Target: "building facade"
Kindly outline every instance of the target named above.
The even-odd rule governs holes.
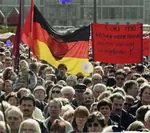
[[[61,4],[59,0],[34,0],[35,3],[44,16],[51,25],[62,25],[67,26],[71,25],[76,26],[87,24],[89,24],[93,22],[93,18],[94,0],[72,0],[72,3],[66,3],[65,5]],[[150,24],[150,0],[97,0],[96,8],[97,14],[96,12],[97,22],[100,23],[136,23],[140,22],[141,23]],[[21,0],[0,0],[0,9],[4,14],[7,18],[7,15],[11,9],[12,8],[14,7],[19,8],[19,1]],[[29,11],[31,0],[24,0],[24,16],[26,17],[28,11]]]

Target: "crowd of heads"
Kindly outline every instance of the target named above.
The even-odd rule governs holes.
[[[43,60],[38,60],[31,54],[29,59],[29,50],[24,44],[20,51],[20,55],[18,67],[15,66],[15,58],[12,54],[12,48],[1,42],[0,53],[0,102],[1,100],[0,109],[0,133],[68,133],[87,132],[91,133],[96,132],[101,132],[105,133],[108,132],[137,131],[150,132],[150,72],[147,57],[143,57],[143,64],[115,64],[100,62],[94,62],[91,57],[90,60],[94,68],[93,72],[86,76],[81,73],[78,73],[74,75],[67,73],[67,65],[63,64],[59,64],[57,68]]]

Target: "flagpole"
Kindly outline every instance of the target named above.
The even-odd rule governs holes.
[[[93,0],[94,4],[93,2],[93,22],[96,23],[97,21],[97,12],[96,7],[97,9],[96,2],[98,0]]]

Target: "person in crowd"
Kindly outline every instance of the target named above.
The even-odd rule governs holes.
[[[67,66],[64,64],[59,64],[58,67],[57,78],[58,82],[59,80],[63,80],[66,81],[67,75],[66,74],[67,70]]]
[[[5,68],[10,67],[12,67],[13,63],[12,58],[10,57],[6,57],[5,60],[4,64],[3,62]]]
[[[131,123],[135,121],[135,117],[129,113],[124,110],[123,111],[123,107],[125,100],[124,96],[123,96],[119,93],[115,93],[113,94],[109,97],[112,103],[112,109],[110,117],[112,120],[118,123],[126,129],[127,129],[127,128]],[[124,121],[125,120],[127,121]]]
[[[126,74],[124,70],[120,69],[116,71],[115,76],[116,82],[116,86],[114,86],[114,88],[119,87],[123,87],[124,83],[126,79]]]
[[[103,92],[99,95],[98,100],[98,101],[103,100],[101,99],[107,98],[112,94],[111,91],[108,90]]]
[[[98,132],[102,132],[104,127],[105,127],[106,123],[105,125],[105,117],[99,112],[94,112],[90,114],[87,119],[87,125],[89,132],[89,133]]]
[[[18,133],[19,127],[21,123],[23,120],[23,114],[19,108],[14,106],[12,106],[6,110],[6,120],[9,125],[11,129],[11,133]]]
[[[31,63],[29,66],[30,71],[32,71],[37,77],[38,75],[38,67],[37,63]]]
[[[125,95],[125,99],[124,108],[125,111],[130,112],[130,109],[132,105],[133,107],[135,100],[133,97],[134,96],[129,95]]]
[[[51,126],[50,133],[65,133],[66,129],[65,123],[62,121],[58,119],[56,119],[52,124]]]
[[[45,76],[45,70],[48,66],[49,68],[49,65],[41,62],[39,67],[38,76],[44,78]]]
[[[66,79],[66,82],[68,86],[74,87],[77,83],[77,76],[73,75],[68,75]]]
[[[74,97],[75,93],[75,91],[73,87],[69,86],[66,86],[62,88],[61,91],[63,97],[68,99],[70,103],[71,103]]]
[[[104,76],[104,72],[102,67],[100,66],[95,66],[94,69],[94,73],[93,71],[94,75],[96,73],[102,76]]]
[[[5,81],[6,80],[10,80],[11,79],[11,75],[14,71],[15,70],[11,67],[8,67],[4,69],[3,74],[3,80]]]
[[[0,133],[11,133],[11,131],[10,126],[3,121],[0,121]]]
[[[90,113],[97,111],[99,110],[97,108],[98,102],[93,102],[90,108]]]
[[[144,124],[146,128],[150,130],[150,110],[148,110],[145,115],[144,120]]]
[[[67,110],[69,111],[64,112],[63,116],[62,117],[63,119],[67,121],[72,125],[73,124],[74,116],[74,111],[76,110],[72,109]]]
[[[138,83],[136,81],[132,80],[129,80],[125,82],[123,87],[127,95],[129,95],[133,96],[134,99],[137,100],[137,98],[139,90]]]
[[[95,101],[96,103],[98,99],[97,99],[99,95],[103,92],[107,90],[106,86],[104,85],[105,84],[100,83],[96,84],[93,88],[93,93]]]
[[[65,132],[65,133],[69,133],[69,132],[73,131],[73,129],[70,123],[66,121],[60,116],[62,105],[61,101],[57,98],[54,98],[54,99],[50,101],[49,108],[49,112],[50,116],[44,121],[44,124],[47,128],[50,133],[50,130],[53,122],[57,119],[58,119],[64,122],[66,127]]]
[[[39,125],[37,121],[33,119],[26,119],[28,120],[24,120],[20,125],[18,133],[42,133]]]
[[[44,87],[42,86],[38,86],[34,89],[33,93],[35,97],[36,101],[36,106],[40,109],[42,110],[40,111],[43,111],[45,106],[46,106],[46,102],[44,101],[46,96],[46,92]]]
[[[23,113],[23,118],[24,120],[28,119],[32,119],[36,120],[39,124],[41,128],[42,133],[47,133],[47,128],[45,127],[43,122],[41,122],[41,115],[43,115],[39,113],[37,116],[37,118],[33,117],[33,112],[35,109],[35,99],[33,95],[32,94],[28,94],[24,96],[20,99],[20,109]]]
[[[9,104],[14,106],[18,106],[18,98],[16,93],[12,92],[10,92],[6,97],[5,99]]]
[[[97,107],[98,111],[102,113],[104,115],[105,119],[105,124],[106,126],[118,124],[116,123],[112,120],[111,119],[110,117],[112,109],[112,105],[111,101],[107,98],[103,98],[105,99],[100,100],[98,103]]]
[[[150,85],[146,83],[145,83],[141,85],[140,90],[140,95],[139,93],[140,99],[137,101],[139,102],[137,102],[131,107],[130,112],[132,114],[135,116],[135,113],[137,109],[143,105],[147,105],[150,104]]]
[[[146,128],[142,122],[140,121],[133,121],[135,122],[131,123],[127,129],[127,131],[136,131],[139,132],[137,131],[142,132],[145,128],[146,130]]]
[[[76,107],[77,107],[84,104],[84,100],[83,96],[85,91],[86,91],[86,85],[82,83],[77,83],[79,84],[76,84],[74,88],[75,88],[75,97],[72,102],[72,104]]]
[[[102,76],[96,73],[92,75],[92,89],[94,86],[95,85],[98,83],[102,83]]]
[[[10,92],[12,92],[13,88],[13,84],[11,80],[5,80],[3,84],[3,90],[7,96]]]
[[[72,126],[73,124],[74,131],[72,133],[84,132],[88,132],[88,129],[86,124],[88,116],[89,116],[89,110],[84,106],[79,106],[75,109],[74,116],[74,120]]]
[[[93,93],[91,89],[87,88],[83,95],[84,101],[84,106],[87,107],[88,110],[90,111],[91,106],[94,101],[94,98]]]
[[[19,90],[22,86],[21,82],[20,84],[21,81],[19,80],[25,80],[25,81],[27,85],[23,87],[26,87],[32,91],[33,91],[33,90],[35,87],[37,83],[37,78],[35,74],[31,71],[30,72],[29,66],[27,61],[23,60],[22,59],[19,63],[19,72],[20,70],[19,75],[18,80],[17,78],[15,85],[14,83],[14,88],[15,90]]]
[[[126,95],[126,93],[123,88],[119,87],[115,87],[117,88],[113,89],[112,94],[117,93],[119,93],[124,96]]]
[[[92,85],[92,79],[89,77],[84,77],[83,82],[84,86],[85,84],[87,88],[90,88]]]
[[[136,80],[138,84],[138,88],[139,87],[144,83],[148,83],[148,82],[145,78],[141,77],[137,78]]]
[[[106,84],[107,87],[112,87],[116,86],[116,81],[115,77],[108,77]]]
[[[45,107],[44,110],[44,115],[46,119],[49,115],[49,111],[48,110],[49,106],[50,102],[49,104],[50,100],[51,100],[55,98],[63,97],[62,96],[61,89],[64,87],[58,84],[57,84],[53,86],[49,92],[49,96],[48,103]]]
[[[150,110],[150,105],[143,105],[137,109],[136,112],[136,120],[140,121],[144,123],[145,119],[144,121],[145,115],[147,112],[148,111]]]
[[[44,78],[43,78],[39,76],[37,76],[37,82],[36,86],[43,86],[44,87],[45,86],[45,82]]]

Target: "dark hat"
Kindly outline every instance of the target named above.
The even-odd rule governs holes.
[[[75,85],[75,89],[76,91],[80,91],[84,92],[86,89],[86,85],[82,83],[79,83]]]

